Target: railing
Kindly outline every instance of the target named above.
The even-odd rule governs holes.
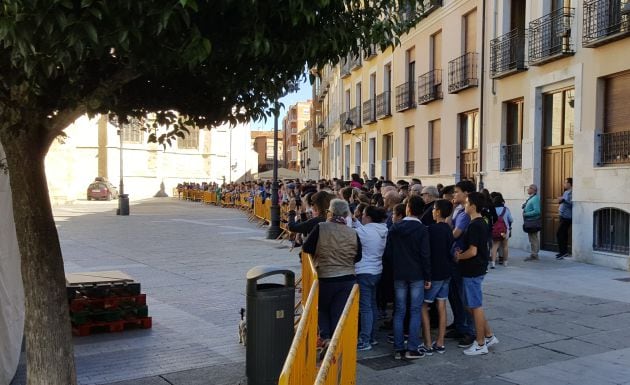
[[[362,118],[363,123],[368,124],[376,122],[376,108],[375,99],[370,99],[362,103],[363,104],[362,115],[363,120]]]
[[[343,311],[342,315],[335,330],[317,376],[315,383],[316,385],[341,384],[356,384],[356,363],[357,349],[358,327],[359,291],[359,285],[354,285]]]
[[[405,163],[405,175],[413,175],[415,172],[415,162],[413,161],[408,161],[406,162]]]
[[[317,311],[319,287],[317,273],[314,267],[311,256],[302,252],[302,299],[303,311],[294,336],[291,346],[280,375],[278,385],[285,385],[314,384],[317,372],[316,363],[317,359],[318,315]]]
[[[442,69],[434,69],[418,77],[418,104],[422,105],[427,104],[432,101],[437,100],[442,98]]]
[[[386,117],[391,116],[391,91],[386,91],[376,96],[376,118],[382,118]]]
[[[340,126],[342,130],[345,130],[345,124],[348,119],[349,115],[349,112],[345,112],[341,113],[339,118]]]
[[[353,123],[353,129],[355,128],[359,128],[362,126],[361,121],[362,116],[361,113],[361,108],[360,106],[356,106],[349,111],[349,117],[350,119]]]
[[[429,159],[429,174],[433,175],[435,174],[439,174],[440,172],[440,158],[431,158],[433,159]]]
[[[375,44],[370,44],[368,47],[367,52],[364,59],[365,61],[369,61],[370,60],[378,55],[378,51],[379,49],[377,45]]]
[[[342,59],[340,63],[341,67],[340,74],[341,78],[345,78],[351,75],[351,63],[348,55],[345,59]]]
[[[575,53],[571,40],[572,25],[575,12],[573,8],[565,8],[560,8],[538,19],[531,21],[529,25],[529,61],[530,65],[540,65]]]
[[[410,81],[400,85],[396,87],[396,111],[403,111],[412,108],[416,107],[415,99],[415,95],[414,91],[415,85],[414,81]]]
[[[506,171],[510,170],[521,169],[522,165],[522,144],[503,145],[503,170]]]
[[[630,35],[630,1],[626,0],[592,0],[590,1],[584,1],[583,10],[583,37],[582,41],[584,47],[596,47],[625,37]]]
[[[471,87],[476,87],[478,84],[478,53],[467,53],[449,62],[449,66],[448,81],[449,79],[448,89],[449,93],[456,93]]]
[[[604,165],[625,164],[630,163],[630,131],[621,131],[623,132],[603,133],[598,135],[600,143],[600,165]]]
[[[525,61],[525,30],[517,28],[511,31],[506,34],[491,40],[490,45],[490,76],[493,78],[499,78],[521,71],[526,70]]]

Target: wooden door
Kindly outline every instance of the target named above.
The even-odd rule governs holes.
[[[559,207],[558,198],[562,196],[565,179],[573,176],[573,144],[574,122],[574,89],[570,88],[543,95],[543,123],[542,182],[540,188],[543,225],[541,243],[541,249],[558,251],[556,235],[559,224]],[[571,236],[569,236],[569,246],[571,243]]]
[[[573,175],[572,163],[573,155],[573,145],[560,146],[546,147],[543,151],[543,177],[541,201],[543,216],[543,227],[541,243],[542,249],[557,251],[558,249],[556,234],[559,224],[559,215],[558,211],[559,207],[558,199],[564,192],[564,183],[565,179]],[[569,245],[571,242],[571,237],[569,237]]]

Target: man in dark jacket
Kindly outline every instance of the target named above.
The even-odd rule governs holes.
[[[396,359],[415,359],[424,357],[424,353],[417,350],[420,345],[419,333],[421,326],[421,309],[424,297],[424,290],[431,287],[430,245],[427,227],[421,223],[418,217],[422,214],[423,202],[419,196],[413,196],[408,199],[406,210],[408,215],[401,222],[393,224],[389,232],[386,247],[384,254],[384,259],[390,262],[393,270],[395,294],[394,331],[394,347]],[[403,324],[407,309],[407,296],[409,292],[410,298],[409,338],[406,350],[404,345]]]

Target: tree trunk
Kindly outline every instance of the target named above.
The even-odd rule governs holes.
[[[76,378],[73,348],[63,261],[58,235],[53,217],[46,179],[44,162],[51,140],[44,129],[40,127],[29,127],[14,133],[2,132],[1,140],[6,153],[13,200],[13,212],[22,265],[21,266],[25,295],[25,324],[27,371],[27,380],[29,385],[76,385]]]

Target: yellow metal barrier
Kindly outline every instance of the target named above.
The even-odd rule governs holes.
[[[351,385],[356,384],[356,362],[358,330],[359,290],[359,286],[355,284],[347,301],[344,310],[331,340],[327,351],[318,373],[315,383],[317,385],[327,385],[336,384]]]
[[[278,385],[305,385],[314,383],[317,370],[316,366],[317,356],[318,320],[318,310],[319,283],[316,271],[310,255],[302,252],[302,297],[303,311],[290,349],[279,378]]]
[[[302,304],[305,308],[306,306],[305,302],[308,297],[310,292],[313,285],[318,279],[318,275],[313,262],[311,255],[303,252],[301,253],[302,271]]]

